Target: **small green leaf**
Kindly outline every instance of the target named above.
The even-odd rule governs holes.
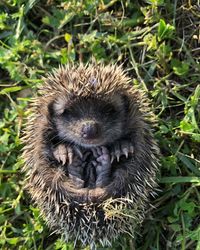
[[[188,157],[182,154],[179,154],[177,155],[179,159],[190,171],[194,173],[198,176],[200,176],[200,169],[198,169],[198,167],[193,164],[193,159],[191,159]]]
[[[173,217],[169,216],[168,218],[167,216],[167,220],[171,223],[173,223],[177,221],[177,217]]]
[[[14,245],[18,243],[19,242],[19,238],[15,237],[11,238],[6,238],[7,243],[8,243],[12,245]]]
[[[66,64],[68,60],[68,53],[67,48],[62,48],[61,51],[61,62],[62,64]]]
[[[189,215],[192,215],[196,206],[194,202],[188,202],[183,199],[179,202],[180,209],[181,208],[183,209],[181,210],[187,211]]]
[[[194,126],[190,123],[185,120],[182,120],[180,123],[180,129],[185,132],[193,132],[194,130]]]
[[[200,134],[196,133],[192,133],[192,135],[191,136],[194,141],[199,142],[200,142]]]
[[[173,231],[178,232],[181,230],[181,226],[178,224],[172,224],[168,226],[173,230]]]
[[[172,54],[172,50],[171,46],[165,44],[165,42],[164,42],[159,46],[159,50],[158,51],[160,55],[164,58],[172,59],[171,58]]]
[[[179,76],[182,76],[187,74],[189,70],[189,64],[188,62],[180,61],[176,59],[172,59],[171,64],[171,66],[175,74]]]
[[[51,24],[50,23],[50,19],[49,16],[46,16],[42,18],[42,22],[47,25]]]
[[[173,38],[172,37],[174,33],[174,29],[175,30],[174,26],[170,25],[171,24],[166,24],[164,20],[162,19],[161,18],[159,23],[158,30],[158,40],[161,41],[165,39]]]
[[[66,42],[69,43],[72,41],[72,35],[68,33],[65,33],[64,37]]]
[[[158,49],[157,48],[157,43],[156,36],[149,33],[149,34],[146,35],[143,40],[146,45],[148,45],[147,50],[147,51],[151,49],[154,50]]]
[[[8,144],[8,140],[10,136],[10,134],[6,133],[5,133],[1,136],[0,137],[0,143],[6,145]]]
[[[164,125],[160,125],[160,130],[162,134],[165,134],[169,132],[170,131],[168,127]]]

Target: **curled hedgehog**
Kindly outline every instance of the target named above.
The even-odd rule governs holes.
[[[33,101],[31,109],[32,115],[28,119],[24,138],[25,146],[23,156],[25,163],[24,171],[27,177],[27,188],[51,228],[62,235],[66,241],[80,242],[84,245],[94,246],[99,243],[103,246],[109,246],[122,233],[133,235],[135,226],[143,220],[150,195],[154,193],[156,176],[159,164],[159,150],[152,134],[152,126],[155,118],[149,108],[148,100],[143,93],[131,84],[131,80],[123,70],[121,66],[92,63],[87,65],[69,65],[54,71],[46,77],[37,97]]]

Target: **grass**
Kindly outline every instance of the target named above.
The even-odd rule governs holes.
[[[150,0],[146,1],[100,0],[67,1],[57,0],[40,1],[34,0],[1,0],[0,5],[0,108],[0,194],[0,249],[5,250],[15,249],[26,250],[73,249],[73,244],[65,245],[60,237],[50,233],[42,219],[37,208],[30,202],[30,198],[24,190],[24,178],[20,171],[22,163],[19,158],[22,148],[20,137],[27,111],[27,106],[31,97],[35,94],[42,77],[54,67],[71,62],[86,62],[93,57],[106,63],[111,62],[123,63],[133,80],[133,84],[137,85],[144,89],[152,101],[152,106],[158,118],[158,124],[155,134],[160,146],[162,154],[162,161],[161,171],[158,182],[161,190],[153,203],[154,208],[149,210],[145,220],[135,238],[135,249],[140,250],[176,250],[200,250],[200,159],[199,155],[200,145],[200,90],[199,77],[200,67],[199,63],[200,43],[199,28],[200,16],[199,11],[200,5],[199,1],[187,0]],[[129,238],[121,237],[110,249],[133,249],[133,245]]]

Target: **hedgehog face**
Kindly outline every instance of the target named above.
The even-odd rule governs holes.
[[[59,137],[61,141],[70,142],[82,146],[86,148],[91,147],[109,144],[120,138],[124,129],[124,125],[126,118],[126,104],[124,100],[124,97],[119,94],[114,94],[114,95],[107,97],[106,96],[99,98],[91,96],[89,97],[76,97],[70,98],[73,100],[67,100],[66,97],[60,97],[50,105],[49,110],[50,119],[53,123],[56,128]]]

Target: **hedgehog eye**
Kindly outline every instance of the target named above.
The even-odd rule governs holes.
[[[71,115],[71,111],[70,113],[69,109],[65,108],[62,114],[64,117]]]
[[[108,104],[104,106],[102,110],[102,113],[105,114],[113,114],[117,112],[117,111],[113,105],[109,104]]]

